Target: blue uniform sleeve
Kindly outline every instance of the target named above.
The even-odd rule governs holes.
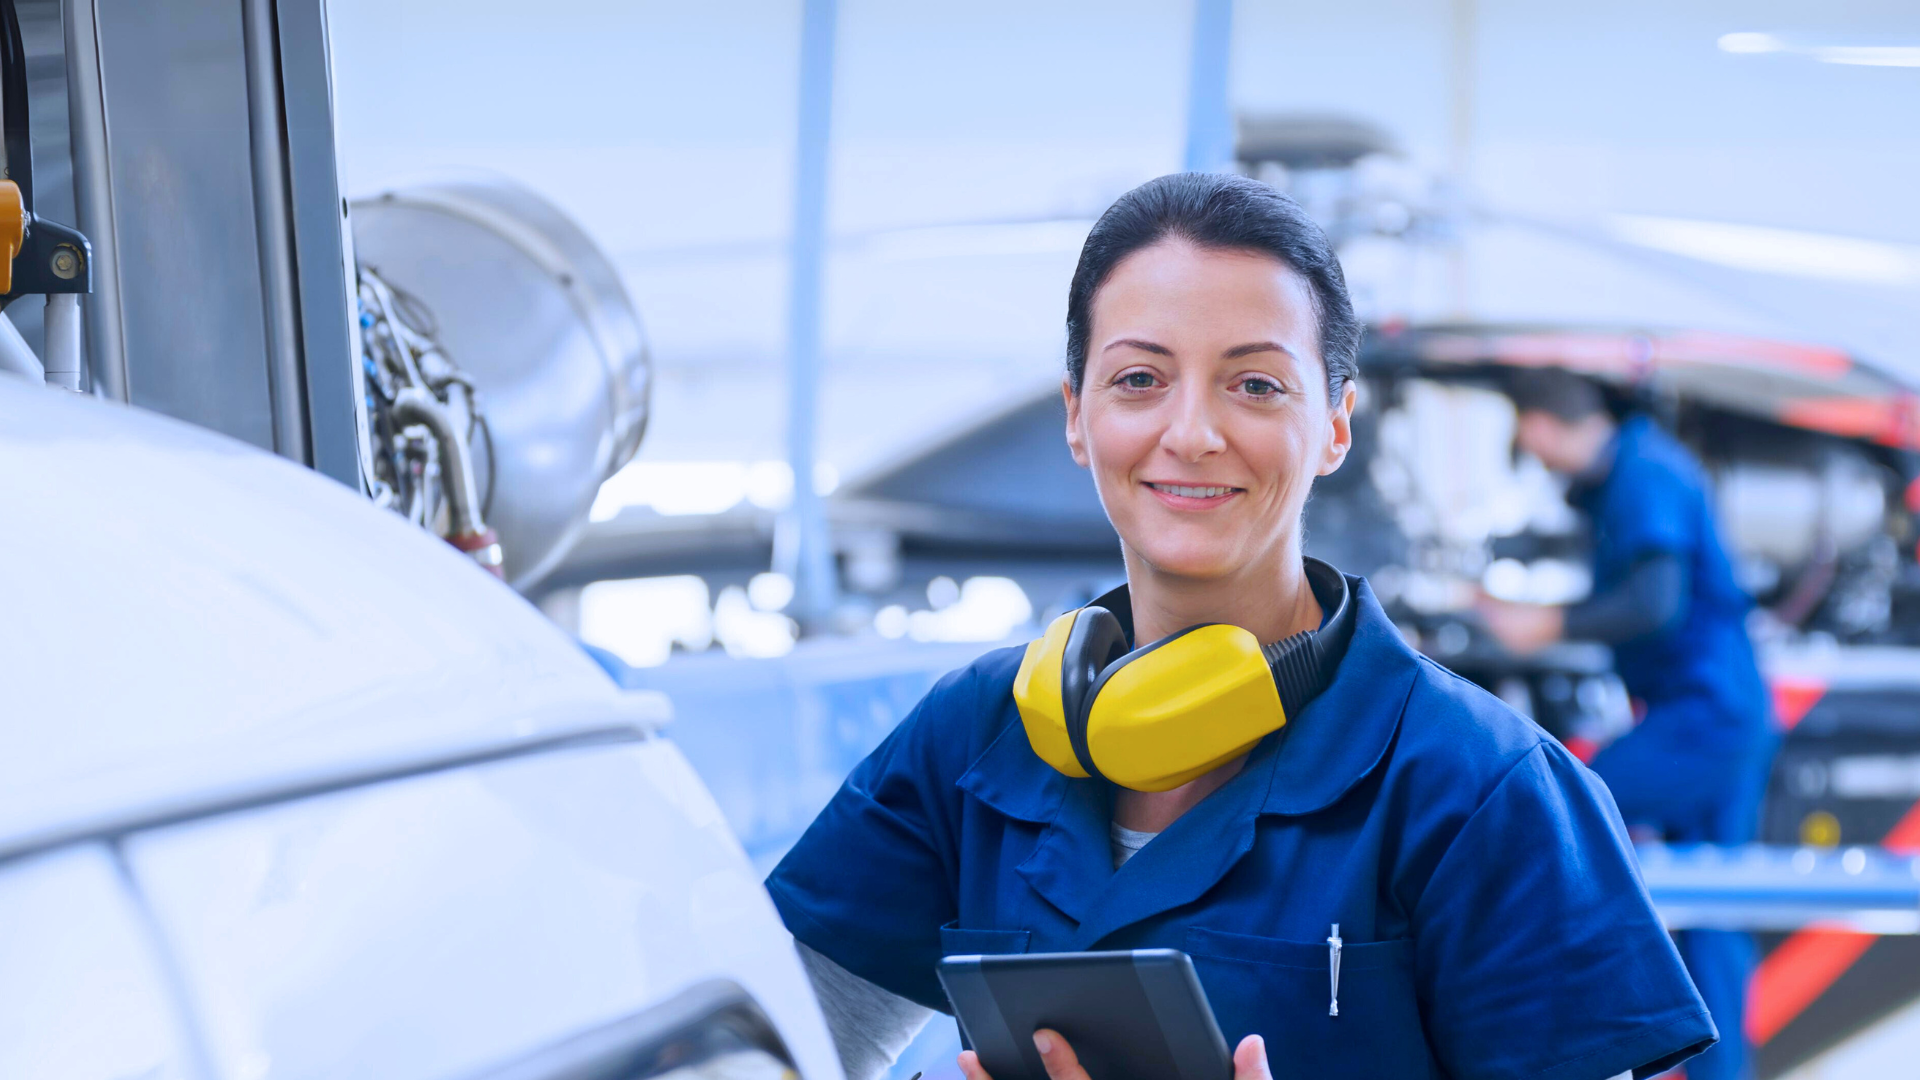
[[[1620,460],[1614,468],[1625,471],[1611,488],[1605,521],[1600,523],[1604,533],[1603,544],[1623,568],[1659,553],[1687,556],[1699,545],[1699,518],[1695,510],[1703,495],[1688,479],[1660,462],[1644,459]]]
[[[869,982],[930,1008],[948,1007],[934,970],[941,955],[940,927],[956,917],[953,825],[958,795],[955,783],[967,745],[954,712],[972,710],[974,673],[964,668],[939,682],[883,743],[858,766],[766,882],[785,924],[798,940]]]
[[[1441,858],[1413,913],[1417,971],[1433,1047],[1449,1074],[1459,1076],[1599,1080],[1632,1070],[1637,1077],[1651,1076],[1712,1045],[1716,1031],[1639,879],[1631,849],[1610,797],[1596,777],[1557,749],[1542,744],[1517,762],[1473,813]]]

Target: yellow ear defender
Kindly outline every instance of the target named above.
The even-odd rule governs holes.
[[[1259,740],[1282,726],[1329,681],[1331,664],[1322,634],[1349,621],[1346,579],[1325,562],[1306,560],[1309,581],[1321,603],[1331,611],[1321,630],[1303,632],[1263,648],[1248,630],[1227,624],[1200,624],[1128,652],[1127,626],[1131,613],[1125,586],[1054,620],[1042,636],[1027,646],[1012,692],[1032,748],[1044,761],[1071,778],[1098,776],[1133,790],[1162,791],[1179,786],[1249,751]]]

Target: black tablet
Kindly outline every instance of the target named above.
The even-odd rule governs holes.
[[[1232,1058],[1187,954],[1173,949],[1108,952],[948,956],[939,965],[939,976],[958,1019],[963,1038],[994,1080],[1047,1080],[1046,1070],[1032,1041],[1032,1033],[1043,1026],[1062,1033],[1093,1080],[1232,1080]]]

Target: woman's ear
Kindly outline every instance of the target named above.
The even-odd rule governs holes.
[[[1081,397],[1072,387],[1070,377],[1063,377],[1062,391],[1066,414],[1065,436],[1073,458],[1077,464],[1084,468],[1089,467],[1089,459],[1086,452],[1080,424],[1081,418]]]
[[[1339,470],[1352,445],[1352,414],[1357,398],[1357,389],[1354,380],[1350,379],[1345,382],[1338,399],[1330,406],[1329,413],[1330,437],[1325,449],[1325,454],[1317,475],[1327,475]]]

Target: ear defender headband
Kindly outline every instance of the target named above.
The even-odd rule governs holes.
[[[1319,601],[1332,612],[1320,630],[1302,632],[1265,647],[1247,629],[1225,624],[1200,624],[1128,652],[1130,601],[1124,586],[1053,621],[1041,638],[1029,644],[1013,685],[1013,696],[1034,752],[1059,772],[1074,778],[1099,777],[1137,791],[1162,791],[1177,787],[1245,753],[1266,735],[1281,728],[1330,682],[1334,657],[1324,638],[1347,624],[1350,604],[1345,577],[1323,561],[1307,559],[1307,576]]]

